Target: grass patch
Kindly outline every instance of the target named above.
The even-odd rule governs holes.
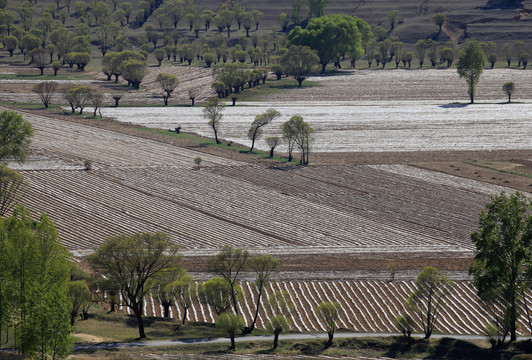
[[[199,136],[194,134],[181,132],[179,134],[162,129],[146,128],[139,128],[143,131],[151,133],[194,142],[199,147],[214,147],[230,151],[234,151],[243,154],[247,154],[263,158],[269,158],[269,152],[254,150],[249,153],[249,148],[236,144],[228,145],[230,143],[224,142],[217,144],[215,140]],[[274,156],[271,160],[279,162],[293,164],[298,164],[298,162],[294,160],[288,163],[288,159],[284,157]]]
[[[298,82],[292,78],[286,78],[286,77],[279,80],[269,80],[264,84],[251,88],[252,89],[247,88],[242,92],[236,94],[238,98],[236,105],[240,101],[256,101],[265,100],[268,96],[281,93],[287,90],[298,89]],[[302,88],[307,88],[319,86],[321,85],[318,82],[314,82],[310,80],[307,80],[302,83]],[[231,95],[225,99],[231,100]]]
[[[466,161],[462,163],[469,165],[498,172],[528,178],[532,178],[532,174],[522,172],[515,170],[521,165],[505,161],[488,161],[480,162],[470,161]]]
[[[36,74],[0,74],[0,80],[37,80],[41,81],[50,80],[91,80],[91,75],[84,73],[61,73],[61,69],[55,77],[53,74],[46,74],[42,75]]]

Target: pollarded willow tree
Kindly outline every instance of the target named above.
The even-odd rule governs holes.
[[[13,111],[3,111],[0,115],[0,162],[11,160],[22,162],[25,161],[30,148],[29,148],[34,131],[32,125],[19,114]]]
[[[424,268],[418,275],[416,279],[416,289],[409,297],[405,303],[405,307],[414,313],[418,317],[425,335],[425,339],[429,339],[437,322],[442,310],[446,305],[446,298],[454,287],[454,283],[438,270],[430,266]]]
[[[324,72],[327,65],[331,61],[336,62],[343,53],[351,52],[356,48],[361,48],[361,43],[363,39],[368,39],[371,35],[370,26],[364,21],[356,17],[342,14],[332,14],[334,15],[323,16],[311,19],[305,29],[298,26],[289,33],[288,38],[291,45],[298,45],[307,46],[316,51],[320,60],[319,61],[322,67],[322,72]]]
[[[460,52],[457,64],[457,71],[460,77],[464,78],[466,80],[468,87],[468,92],[470,99],[470,103],[474,104],[474,96],[476,92],[476,87],[482,74],[485,61],[485,56],[481,46],[475,40],[470,40]]]
[[[282,125],[282,129],[283,137],[288,144],[289,156],[289,161],[292,161],[292,149],[297,145],[301,152],[300,165],[308,165],[309,161],[310,146],[314,139],[313,137],[314,129],[309,124],[304,121],[302,116],[298,115],[294,115]]]
[[[326,302],[321,302],[316,308],[316,312],[324,324],[328,335],[328,340],[327,345],[328,347],[332,346],[334,334],[336,329],[336,323],[340,315],[341,309],[340,305],[338,303]]]
[[[491,200],[479,214],[478,229],[471,234],[471,239],[476,248],[474,260],[470,268],[470,272],[473,276],[473,283],[477,290],[479,297],[488,303],[495,303],[497,308],[503,307],[502,312],[492,314],[494,325],[500,329],[506,329],[498,342],[504,342],[505,332],[510,332],[511,341],[515,341],[517,330],[516,326],[521,302],[524,292],[528,290],[532,273],[531,263],[532,259],[531,247],[532,243],[532,217],[530,213],[531,201],[517,192],[509,196],[503,193],[492,196]]]
[[[177,77],[173,75],[165,73],[159,73],[156,78],[156,80],[159,84],[164,93],[163,98],[164,102],[164,106],[168,106],[168,100],[170,97],[172,93],[178,85],[179,81]]]

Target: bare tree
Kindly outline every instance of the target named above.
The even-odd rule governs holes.
[[[49,104],[50,101],[53,93],[57,91],[58,87],[58,83],[51,81],[44,81],[46,82],[41,82],[34,85],[33,88],[33,92],[37,93],[45,107],[46,108],[48,108]]]
[[[159,84],[163,91],[165,95],[163,97],[164,101],[164,105],[167,106],[168,104],[168,99],[171,95],[171,94],[177,86],[179,83],[179,81],[177,77],[173,75],[164,73],[159,73],[156,78],[156,80]]]

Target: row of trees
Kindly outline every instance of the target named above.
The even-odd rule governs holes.
[[[295,115],[281,125],[282,139],[273,135],[265,140],[270,148],[270,157],[273,157],[275,148],[280,144],[283,139],[288,149],[288,161],[293,161],[293,150],[298,148],[301,154],[300,161],[300,165],[308,165],[309,161],[309,155],[313,139],[314,129],[307,123],[303,119],[301,115]],[[208,121],[208,125],[213,129],[215,140],[217,144],[221,143],[218,137],[218,134],[222,126],[222,122],[224,106],[219,99],[215,97],[210,99],[205,105],[203,109],[204,116]],[[265,113],[257,115],[251,125],[247,134],[252,143],[249,151],[252,152],[256,141],[261,137],[264,127],[280,116],[279,112],[273,109],[269,109]]]

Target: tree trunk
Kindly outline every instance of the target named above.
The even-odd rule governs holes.
[[[235,342],[235,338],[234,334],[232,334],[230,335],[231,341],[231,343],[230,350],[234,350],[236,347]]]
[[[274,149],[276,148],[271,148],[270,151],[270,158],[273,158],[274,154]]]
[[[146,337],[143,320],[141,310],[139,309],[140,305],[141,304],[135,304],[132,308],[133,311],[138,323],[139,334],[139,338],[141,339],[146,338]]]
[[[300,79],[297,79],[298,83],[298,87],[301,88],[302,86],[302,81],[304,80]]]
[[[278,341],[279,335],[280,334],[276,333],[275,332],[274,337],[273,349],[277,349],[278,345]]]
[[[184,307],[182,322],[183,326],[185,324],[187,313],[188,307]]]
[[[329,332],[328,334],[328,338],[327,347],[328,347],[332,346],[334,333],[333,332]]]
[[[171,303],[166,302],[162,304],[163,306],[163,307],[164,312],[163,310],[164,315],[163,313],[164,318],[168,318],[169,316],[169,311]]]
[[[115,302],[116,301],[112,300],[110,306],[111,306],[110,311],[111,312],[115,312]]]
[[[169,105],[168,104],[168,97],[164,96],[163,95],[164,105],[165,106]]]

